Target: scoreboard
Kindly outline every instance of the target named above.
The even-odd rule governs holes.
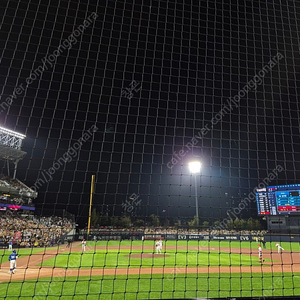
[[[269,186],[265,188],[261,188],[256,190],[256,198],[258,209],[258,215],[269,215],[292,214],[300,214],[300,184],[293,184],[291,185]]]
[[[257,189],[256,197],[258,208],[258,214],[261,215],[269,215],[270,213],[270,207],[269,200],[267,196],[267,189],[265,188],[261,189]]]

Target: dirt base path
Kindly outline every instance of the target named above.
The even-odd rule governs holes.
[[[0,266],[0,282],[20,280],[23,281],[30,279],[35,279],[43,277],[59,277],[63,278],[69,276],[73,276],[77,277],[81,276],[110,275],[129,275],[152,274],[174,274],[197,273],[249,273],[300,272],[300,252],[289,252],[285,251],[279,255],[276,251],[264,250],[263,253],[265,259],[271,259],[273,262],[266,262],[261,266],[246,266],[234,267],[228,266],[224,267],[220,266],[188,267],[165,267],[159,268],[155,267],[151,268],[134,268],[98,269],[94,268],[86,269],[69,269],[49,267],[37,266],[39,264],[63,252],[82,252],[81,247],[76,247],[79,243],[74,243],[71,249],[63,247],[55,250],[46,248],[44,252],[33,254],[31,256],[21,257],[17,260],[17,270],[15,274],[9,275],[9,262],[2,263]],[[213,251],[243,254],[249,255],[253,257],[253,262],[258,262],[258,252],[250,249],[238,248],[219,248],[191,247],[187,248],[183,246],[169,246],[164,249],[166,251],[173,249],[191,251]],[[151,249],[154,250],[152,246],[119,247],[115,246],[107,247],[99,246],[97,247],[87,247],[87,253],[91,252],[95,249],[129,249],[142,251]],[[151,252],[149,257],[152,257]]]

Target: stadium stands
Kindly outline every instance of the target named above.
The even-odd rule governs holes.
[[[0,242],[3,246],[7,245],[10,240],[12,240],[14,245],[18,247],[49,246],[53,245],[58,244],[62,237],[75,228],[75,223],[71,220],[66,218],[58,217],[39,217],[31,216],[27,218],[23,218],[19,216],[4,214],[0,216]]]

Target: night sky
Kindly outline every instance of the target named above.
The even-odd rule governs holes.
[[[272,185],[300,183],[299,128],[299,106],[298,95],[300,83],[299,32],[300,4],[294,1],[236,1],[192,1],[124,1],[102,0],[96,5],[91,1],[4,1],[0,3],[1,8],[0,55],[1,125],[27,135],[22,149],[28,153],[19,164],[17,178],[32,187],[40,177],[46,181],[38,189],[39,195],[35,202],[37,208],[46,212],[64,209],[76,215],[78,222],[85,222],[88,211],[91,175],[96,174],[95,206],[101,214],[122,215],[122,204],[135,192],[142,201],[134,212],[142,217],[155,213],[161,216],[187,218],[195,215],[195,193],[194,178],[190,175],[187,165],[190,160],[202,160],[201,175],[197,177],[200,216],[203,220],[226,217],[226,209],[235,206],[277,166],[281,165],[284,170],[272,181]],[[261,84],[247,93],[234,108],[212,127],[211,121],[227,102],[229,97],[233,97],[279,53],[284,57],[261,79]],[[67,162],[63,162],[47,182],[44,177],[48,170],[93,126],[97,128]],[[205,126],[210,126],[209,132],[171,168],[169,163],[175,152],[185,151],[187,143]],[[37,77],[34,72],[59,49],[59,54]],[[16,88],[24,87],[10,105],[3,104]],[[242,213],[242,217],[256,216],[257,211],[255,203]],[[66,40],[70,41],[70,47],[58,48]],[[130,97],[125,91],[137,84]],[[82,23],[86,26],[82,33],[77,30]],[[7,174],[7,169],[3,161],[1,172]],[[33,80],[27,85],[30,75]]]

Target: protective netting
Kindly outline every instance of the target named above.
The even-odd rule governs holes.
[[[22,1],[2,0],[1,4],[0,102],[1,126],[25,135],[21,151],[10,148],[6,135],[11,134],[0,130],[0,226],[0,299],[142,299],[214,297],[300,296],[299,271],[300,178],[299,167],[299,106],[298,99],[299,71],[299,30],[300,4],[295,1],[176,0],[114,1]],[[92,175],[95,175],[94,193],[91,185]],[[14,176],[13,161],[17,168]]]

